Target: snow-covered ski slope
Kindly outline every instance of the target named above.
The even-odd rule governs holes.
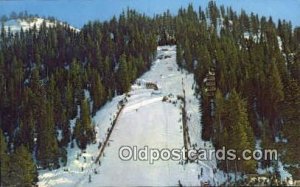
[[[169,160],[167,161],[159,160],[150,165],[149,161],[122,161],[119,157],[119,149],[123,146],[136,146],[140,149],[147,145],[149,149],[182,149],[184,146],[183,140],[181,107],[184,103],[177,99],[177,95],[183,95],[183,89],[185,90],[187,115],[189,119],[187,122],[191,142],[188,146],[196,144],[198,148],[214,149],[209,141],[204,143],[201,139],[201,114],[199,110],[199,102],[194,93],[195,84],[193,75],[179,69],[176,63],[176,46],[165,46],[163,47],[158,47],[157,56],[162,56],[163,58],[154,61],[151,69],[138,79],[128,94],[126,103],[124,108],[120,114],[109,141],[109,146],[105,147],[104,155],[100,159],[101,165],[98,163],[93,163],[92,158],[96,158],[98,151],[98,144],[89,146],[86,152],[77,161],[76,156],[80,149],[76,148],[71,150],[67,167],[69,171],[64,171],[64,168],[54,171],[46,171],[40,172],[40,186],[172,186],[180,184],[191,186],[199,186],[201,182],[205,182],[209,181],[211,185],[221,184],[224,180],[222,172],[213,173],[213,168],[217,168],[215,159],[208,161],[201,161],[192,163],[182,164],[178,161]],[[105,129],[109,128],[117,110],[117,103],[126,96],[124,95],[114,98],[112,102],[106,104],[96,115],[93,119],[96,125],[97,135],[97,142],[103,142],[107,132]],[[160,90],[147,89],[146,86],[150,82],[156,84]],[[166,102],[162,101],[164,96],[168,96]],[[201,167],[203,171],[203,176],[199,178],[201,171]],[[86,156],[86,164],[84,161],[83,156]]]

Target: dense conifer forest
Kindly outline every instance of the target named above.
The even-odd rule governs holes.
[[[90,144],[94,143],[95,135],[94,125],[91,119],[104,104],[118,94],[126,93],[134,81],[151,67],[151,63],[155,58],[157,45],[177,45],[177,62],[180,67],[194,73],[197,86],[197,94],[201,95],[199,109],[202,113],[202,139],[212,142],[217,150],[223,146],[238,150],[247,149],[254,150],[258,139],[263,148],[277,148],[280,153],[280,160],[289,166],[288,170],[296,179],[300,179],[300,147],[296,144],[300,143],[300,28],[285,20],[274,20],[270,17],[261,17],[253,13],[248,14],[244,11],[236,12],[229,7],[218,7],[212,0],[206,9],[195,8],[191,5],[178,11],[178,15],[173,15],[168,11],[152,18],[128,9],[119,16],[103,22],[96,21],[90,22],[77,31],[66,25],[59,24],[48,28],[45,23],[39,28],[35,27],[15,33],[5,30],[2,25],[0,40],[0,90],[1,186],[28,186],[37,183],[37,169],[56,169],[67,163],[67,148],[76,145],[83,150]],[[264,168],[271,166],[278,167],[278,163],[271,160],[259,163],[252,160],[236,160],[234,161],[219,161],[218,167],[227,172],[255,173],[258,165]],[[215,72],[216,92],[212,95],[208,94],[204,81],[210,71]],[[75,127],[70,126],[70,119],[76,119]],[[91,97],[86,97],[88,92]]]
[[[212,140],[216,149],[223,147],[239,150],[246,149],[254,150],[256,141],[261,139],[261,146],[265,149],[276,148],[280,153],[280,159],[289,165],[288,169],[296,179],[300,177],[299,163],[300,151],[297,145],[300,141],[299,137],[300,129],[299,123],[300,101],[300,27],[294,28],[291,22],[284,20],[273,21],[271,17],[260,17],[253,13],[247,15],[245,11],[235,12],[229,7],[217,7],[215,2],[210,1],[207,9],[195,11],[191,4],[187,9],[181,9],[176,18],[177,60],[178,64],[194,73],[199,87],[198,90],[201,95],[201,104],[200,109],[203,113],[202,120],[203,127],[202,136],[203,140]],[[255,173],[258,164],[265,168],[271,166],[278,167],[277,161],[264,161],[259,164],[252,160],[246,160],[236,161],[223,161],[219,163],[219,167],[228,172]],[[211,71],[215,72],[216,92],[212,97],[207,91],[204,83],[206,76]]]
[[[58,24],[53,27],[47,27],[45,23],[41,27],[15,33],[1,29],[0,76],[1,93],[0,106],[1,116],[0,120],[1,126],[1,185],[10,185],[29,184],[32,179],[36,179],[36,167],[54,169],[59,167],[67,162],[67,151],[68,143],[72,146],[76,143],[83,151],[86,146],[94,141],[95,133],[91,118],[99,108],[115,95],[128,91],[131,82],[144,72],[148,70],[155,56],[156,48],[156,37],[152,26],[153,20],[132,10],[128,10],[121,15],[105,22],[89,22],[78,32],[68,27]],[[11,164],[16,162],[15,157],[20,157],[22,164],[26,162],[31,170],[19,166],[20,171]],[[70,127],[69,120],[77,118],[75,128]],[[85,99],[85,92],[90,92],[91,100]],[[20,180],[16,180],[16,176],[21,177]],[[23,175],[28,170],[28,176]],[[10,154],[17,154],[11,158]]]

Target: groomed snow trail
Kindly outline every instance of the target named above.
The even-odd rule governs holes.
[[[105,148],[104,155],[106,156],[100,158],[101,165],[92,162],[91,157],[97,157],[97,145],[93,145],[89,146],[85,155],[88,161],[85,163],[83,172],[80,168],[83,164],[82,159],[76,160],[74,154],[75,150],[71,154],[68,166],[69,172],[63,172],[62,168],[57,171],[47,172],[42,172],[40,178],[41,182],[39,184],[47,186],[171,186],[178,185],[179,181],[182,185],[193,186],[199,186],[201,182],[209,181],[211,185],[216,185],[221,183],[224,179],[223,174],[218,171],[215,175],[212,170],[217,167],[215,159],[184,164],[179,164],[179,161],[168,160],[168,161],[159,160],[151,164],[147,161],[136,161],[132,160],[126,161],[122,161],[119,157],[119,149],[123,146],[136,146],[139,150],[146,146],[150,149],[183,149],[183,140],[181,107],[182,102],[177,99],[177,95],[183,95],[183,89],[185,90],[186,102],[186,111],[189,118],[187,122],[191,144],[203,149],[213,149],[211,142],[203,142],[201,139],[201,114],[199,111],[199,101],[194,94],[195,83],[193,75],[178,69],[176,62],[176,46],[165,46],[163,47],[158,47],[157,56],[167,57],[153,62],[152,68],[136,81],[129,93],[128,100],[118,119],[110,138],[109,142],[109,146]],[[101,109],[93,119],[96,125],[97,135],[97,142],[105,140],[105,129],[109,128],[113,117],[117,110],[117,104],[125,95],[116,98]],[[155,83],[159,86],[159,91],[145,88],[147,82]],[[164,96],[168,96],[168,102],[163,102],[162,100]],[[202,167],[203,173],[203,177],[198,178]],[[93,173],[96,169],[97,174]]]

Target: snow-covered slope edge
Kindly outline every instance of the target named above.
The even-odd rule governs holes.
[[[16,33],[14,32],[18,32],[22,29],[21,28],[25,31],[30,29],[34,27],[35,24],[36,26],[36,28],[39,29],[42,25],[44,21],[47,27],[52,27],[58,24],[63,25],[68,25],[69,27],[77,32],[81,31],[80,30],[72,26],[65,23],[59,21],[46,19],[37,17],[34,18],[22,19],[12,19],[8,21],[4,22],[4,28],[7,32],[10,29],[11,32]],[[2,27],[1,25],[0,27]]]
[[[121,146],[136,146],[141,149],[145,146],[156,149],[183,149],[183,144],[182,117],[181,112],[182,102],[176,97],[183,94],[183,89],[185,89],[187,103],[186,110],[190,118],[188,122],[189,132],[192,144],[198,148],[207,149],[213,149],[211,142],[205,142],[201,140],[201,134],[200,113],[198,109],[199,104],[194,93],[195,84],[193,75],[183,70],[181,72],[176,63],[176,46],[158,47],[158,54],[169,58],[159,59],[153,62],[152,68],[137,80],[128,94],[125,106],[118,119],[110,138],[108,147],[104,151],[105,155],[99,159],[102,162],[94,162],[99,153],[98,147],[99,142],[103,142],[114,118],[118,109],[117,105],[126,95],[118,96],[99,110],[93,120],[96,127],[97,137],[96,136],[97,144],[90,144],[85,153],[81,153],[77,147],[68,150],[68,163],[66,167],[51,171],[39,171],[39,186],[147,186],[174,186],[179,184],[191,186],[198,186],[203,182],[209,182],[213,185],[217,185],[222,184],[225,180],[224,175],[222,171],[213,172],[216,167],[216,159],[183,164],[183,161],[170,160],[166,161],[160,160],[152,164],[146,161],[122,161],[118,156],[118,152]],[[146,87],[149,82],[157,85],[158,91]],[[164,97],[169,97],[165,102]]]

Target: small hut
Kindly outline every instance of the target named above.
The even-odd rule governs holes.
[[[211,69],[206,76],[204,80],[205,91],[206,91],[209,97],[213,97],[215,96],[216,88],[216,82],[215,73],[214,69]]]

